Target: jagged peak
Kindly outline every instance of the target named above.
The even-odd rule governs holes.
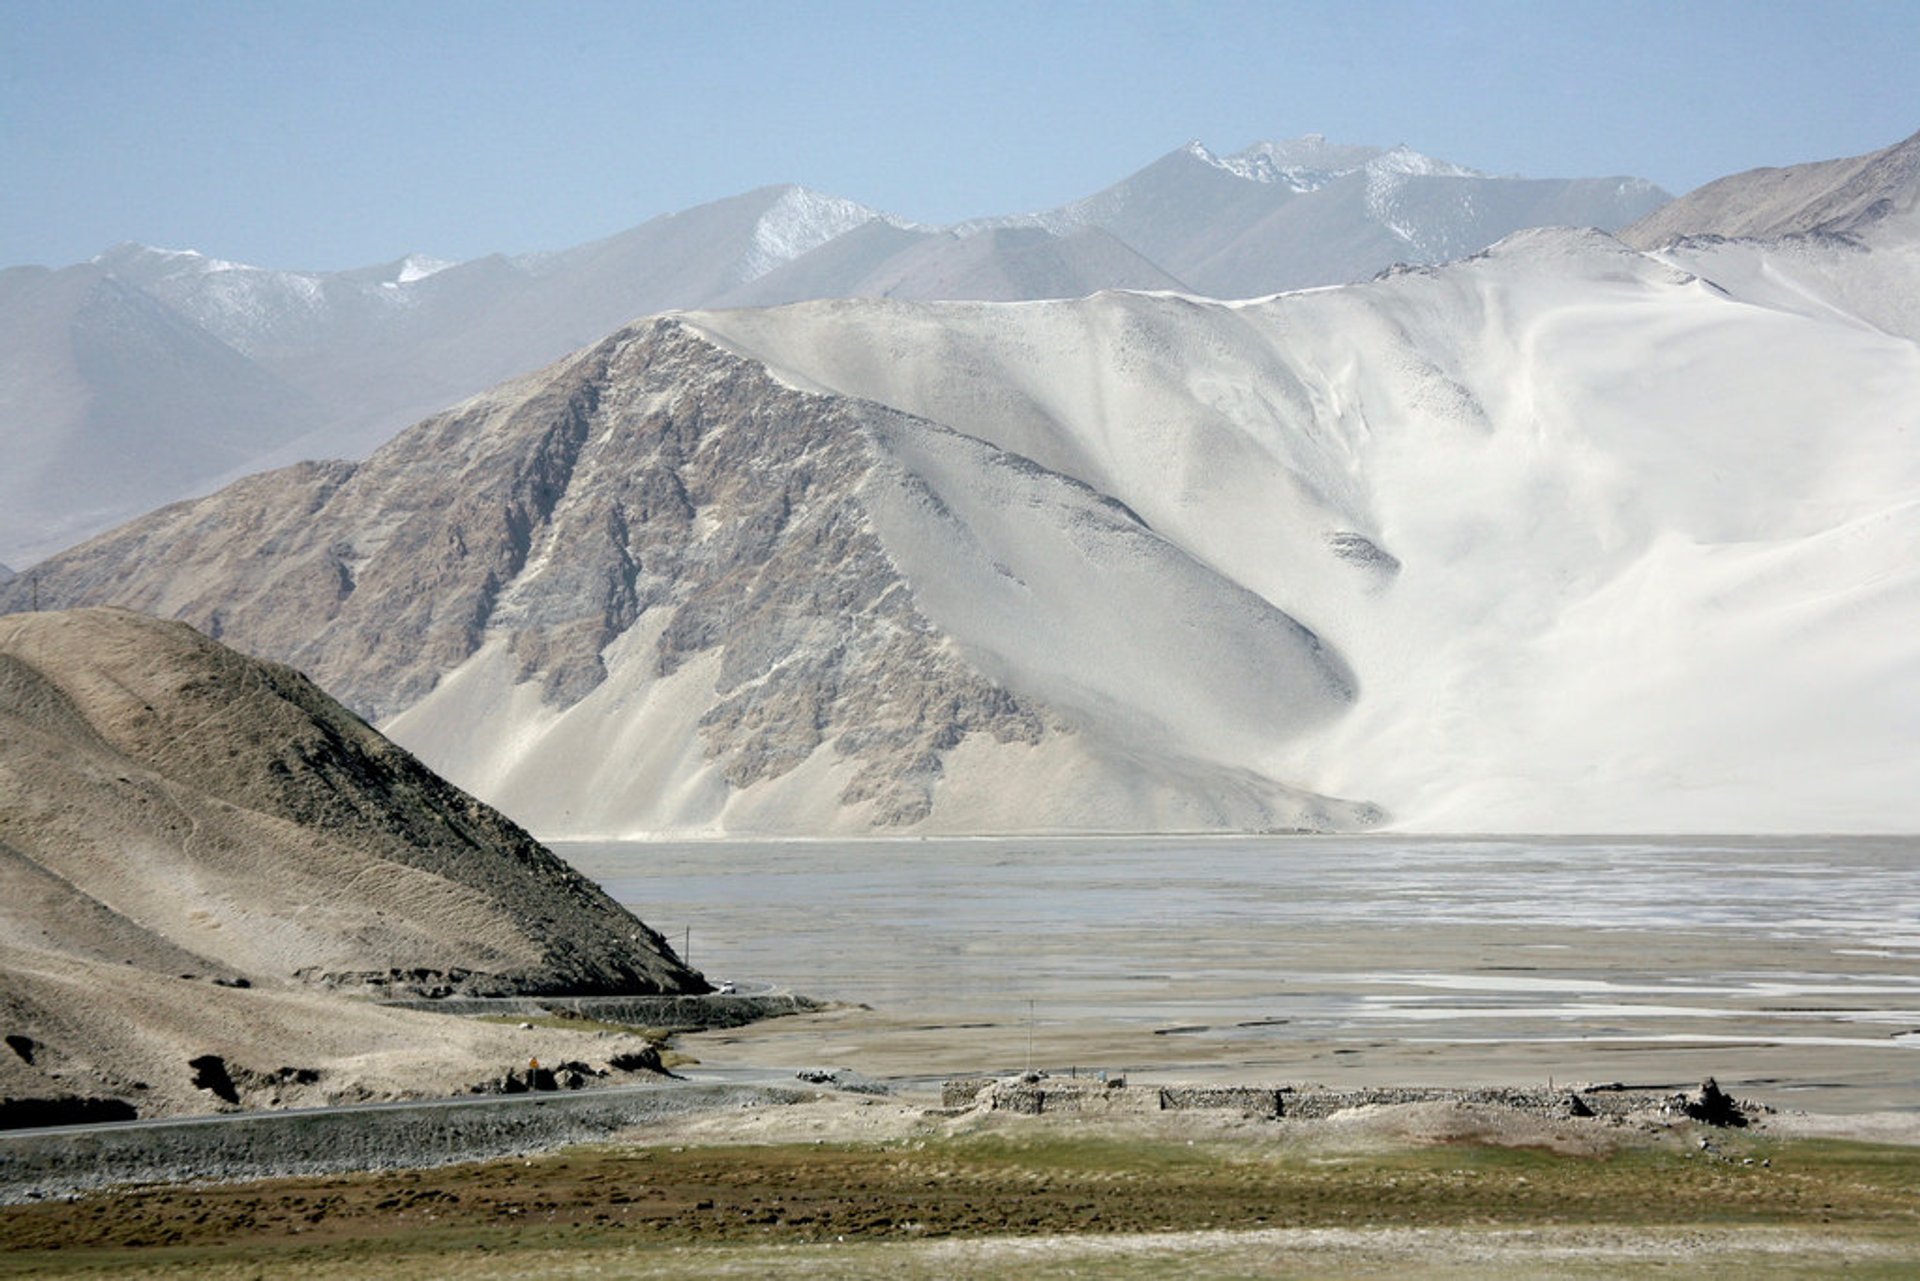
[[[1363,172],[1373,175],[1484,177],[1482,172],[1431,157],[1402,144],[1386,149],[1370,145],[1330,143],[1323,134],[1311,133],[1293,139],[1257,142],[1231,155],[1219,156],[1197,140],[1185,144],[1185,154],[1250,181],[1288,186],[1297,191],[1312,191],[1348,174]]]

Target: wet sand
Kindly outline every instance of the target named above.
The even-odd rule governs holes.
[[[1608,1082],[1680,1088],[1712,1075],[1737,1093],[1780,1107],[1835,1112],[1920,1108],[1920,841],[1909,839],[1580,840],[1356,838],[1082,838],[1064,840],[570,844],[560,852],[679,942],[690,926],[694,963],[716,977],[766,982],[864,1006],[685,1039],[704,1071],[725,1076],[836,1066],[908,1084],[973,1072],[1121,1073],[1140,1080],[1252,1080],[1349,1086]]]

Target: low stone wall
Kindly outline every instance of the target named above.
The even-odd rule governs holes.
[[[247,1179],[440,1165],[459,1161],[520,1155],[601,1139],[660,1118],[688,1112],[798,1102],[816,1095],[800,1089],[698,1084],[675,1084],[519,1096],[362,1106],[347,1109],[233,1114],[205,1118],[0,1133],[0,1204],[12,1204],[127,1183]]]
[[[1136,1086],[1044,1077],[1036,1080],[971,1077],[947,1081],[941,1095],[944,1108],[970,1108],[984,1103],[988,1109],[1026,1115],[1211,1110],[1233,1111],[1256,1118],[1322,1119],[1353,1108],[1439,1102],[1507,1109],[1549,1116],[1621,1116],[1649,1110],[1682,1110],[1686,1097],[1662,1092],[1611,1087],[1566,1089],[1469,1088],[1384,1088],[1345,1090],[1284,1086]]]
[[[1352,1090],[1305,1089],[1287,1093],[1284,1116],[1313,1120],[1358,1107],[1444,1102],[1517,1110],[1540,1115],[1563,1116],[1622,1116],[1668,1104],[1674,1096],[1656,1091],[1607,1089],[1423,1088],[1376,1088]]]
[[[1289,1090],[1278,1088],[1246,1087],[1163,1087],[1160,1091],[1161,1110],[1176,1111],[1210,1109],[1235,1110],[1251,1116],[1278,1117],[1283,1114],[1283,1100],[1291,1096]]]

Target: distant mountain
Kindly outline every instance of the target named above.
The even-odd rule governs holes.
[[[1658,191],[1634,180],[1528,181],[1490,177],[1401,150],[1338,146],[1311,137],[1217,158],[1196,143],[1088,200],[1046,214],[996,219],[943,229],[912,226],[855,203],[793,186],[769,187],[652,220],[601,241],[553,253],[446,263],[415,256],[341,273],[274,272],[192,253],[125,244],[61,273],[31,267],[0,273],[0,428],[20,444],[0,488],[0,555],[22,564],[154,505],[198,493],[248,471],[314,457],[360,457],[418,418],[588,344],[637,317],[677,308],[755,305],[840,296],[999,300],[1075,297],[1114,287],[1237,296],[1366,277],[1396,261],[1429,261],[1471,252],[1514,229],[1547,221],[1616,226],[1660,199]]]
[[[983,443],[857,399],[796,393],[674,318],[638,325],[561,364],[409,431],[360,465],[307,466],[254,478],[42,564],[43,598],[114,599],[189,618],[254,652],[302,654],[326,684],[413,741],[465,752],[470,783],[490,773],[493,798],[560,832],[865,830],[944,817],[947,828],[1348,827],[1367,812],[1222,763],[1221,755],[1331,716],[1353,696],[1346,668],[1296,622],[1153,533],[1121,505]],[[921,597],[943,572],[955,592],[1001,580],[1040,597],[1028,654],[1011,668],[956,641]],[[1093,618],[1136,636],[1121,665],[1007,683]],[[548,727],[502,778],[492,753],[524,718]],[[1202,719],[1178,737],[1140,735],[1141,717]],[[980,535],[947,548],[955,512],[969,513]]]
[[[1920,821],[1911,728],[1920,721],[1920,345],[1826,297],[1763,293],[1771,258],[1727,285],[1597,231],[1523,231],[1468,259],[1250,303],[1124,292],[1014,306],[849,299],[655,318],[415,427],[363,463],[314,464],[266,475],[148,517],[36,567],[45,602],[110,602],[188,619],[240,647],[298,662],[449,776],[547,833],[1349,829],[1383,821],[1425,831],[1909,831]],[[1880,252],[1834,241],[1823,251],[1865,283]],[[0,609],[23,606],[18,582],[0,588]]]
[[[1706,236],[1759,239],[1814,233],[1836,235],[1857,234],[1892,216],[1912,214],[1920,194],[1920,133],[1900,143],[1863,156],[1778,168],[1756,169],[1710,182],[1634,223],[1620,234],[1624,242],[1653,249],[1680,238]]]
[[[1091,227],[1056,232],[1034,226],[989,227],[968,232],[909,230],[878,220],[715,300],[719,307],[772,305],[828,297],[884,297],[911,300],[958,299],[1008,301],[1081,296],[1104,289],[1192,291],[1106,231]]]
[[[125,245],[60,273],[29,267],[0,273],[0,424],[16,442],[13,465],[0,478],[0,553],[26,562],[122,519],[259,467],[306,457],[361,456],[407,423],[509,376],[540,366],[638,315],[712,299],[875,215],[858,205],[794,188],[770,188],[652,221],[614,237],[560,253],[512,259],[497,256],[451,266],[411,257],[376,268],[325,274],[269,271],[184,252]]]
[[[0,425],[8,444],[7,466],[0,469],[0,543],[11,558],[31,558],[246,466],[313,429],[323,416],[320,407],[297,388],[138,287],[93,264],[57,271],[23,267],[0,273]]]
[[[1897,145],[1863,157],[1748,173],[1711,183],[1622,233],[1746,302],[1822,320],[1845,318],[1920,343],[1920,134]]]
[[[1032,219],[1053,230],[1093,226],[1107,231],[1204,296],[1249,298],[1289,289],[1361,280],[1395,263],[1433,263],[1464,256],[1522,228],[1553,225],[1617,228],[1670,199],[1653,184],[1634,178],[1538,180],[1491,176],[1399,147],[1388,149],[1336,145],[1312,135],[1282,143],[1261,143],[1228,157],[1217,156],[1195,141],[1099,194]]]
[[[246,658],[184,627],[119,610],[0,617],[0,1014],[12,1052],[0,1056],[0,1085],[11,1100],[91,1088],[147,1111],[208,1110],[243,1093],[256,1102],[461,1088],[526,1058],[504,1038],[439,1017],[379,1009],[357,995],[698,992],[706,987],[658,935],[496,812],[439,779],[290,669]],[[214,1055],[231,1098],[206,1085],[194,1059]]]

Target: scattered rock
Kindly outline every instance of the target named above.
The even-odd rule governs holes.
[[[191,1083],[195,1088],[204,1089],[230,1104],[239,1104],[238,1091],[226,1064],[221,1056],[208,1054],[199,1056],[189,1061],[188,1065],[193,1071]]]
[[[835,1089],[857,1093],[881,1095],[891,1094],[891,1088],[849,1069],[816,1070],[801,1070],[795,1074],[797,1079],[810,1084],[825,1085]]]
[[[1687,1116],[1702,1123],[1719,1127],[1745,1127],[1748,1123],[1747,1117],[1736,1101],[1722,1091],[1714,1078],[1709,1077],[1703,1083],[1698,1093],[1684,1101],[1683,1109]]]
[[[657,1047],[648,1046],[644,1049],[624,1052],[611,1056],[608,1061],[609,1068],[616,1071],[627,1072],[644,1071],[663,1074],[665,1070]]]

